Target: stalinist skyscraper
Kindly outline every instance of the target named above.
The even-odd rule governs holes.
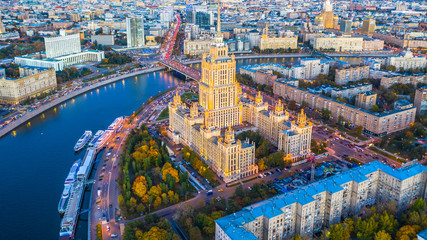
[[[214,43],[210,47],[209,55],[204,55],[202,59],[202,77],[199,83],[199,98],[200,104],[205,110],[205,116],[212,119],[212,122],[215,127],[222,128],[230,126],[234,126],[242,123],[242,104],[241,104],[238,96],[240,87],[236,81],[236,63],[234,55],[228,57],[228,47],[223,41],[223,36],[221,32],[220,12],[218,8],[218,16],[217,31]]]
[[[247,141],[236,140],[234,131],[231,127],[241,124],[243,120],[243,107],[238,96],[242,93],[239,85],[236,81],[236,62],[234,56],[228,56],[228,47],[223,41],[223,35],[221,34],[220,11],[218,7],[218,16],[217,31],[214,43],[210,47],[209,55],[203,55],[201,70],[202,72],[202,77],[199,83],[199,104],[195,104],[189,108],[181,103],[179,95],[175,96],[173,102],[169,104],[169,127],[175,142],[186,144],[199,154],[204,160],[219,177],[226,182],[230,182],[256,174],[259,170],[255,162],[255,145]],[[229,128],[223,132],[224,128]]]
[[[323,6],[323,8],[321,12],[315,19],[316,24],[322,26],[326,29],[338,29],[339,25],[339,17],[336,15],[334,15],[333,8],[333,6],[330,0],[326,0]]]

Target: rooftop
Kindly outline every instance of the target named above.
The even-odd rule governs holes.
[[[343,190],[342,185],[351,181],[360,182],[368,180],[367,175],[379,171],[383,172],[402,181],[423,172],[427,172],[427,167],[416,163],[400,169],[394,169],[387,165],[377,161],[373,161],[364,165],[349,170],[340,174],[315,182],[297,189],[254,204],[244,208],[242,211],[226,216],[215,221],[231,239],[257,239],[255,235],[243,228],[244,225],[255,220],[257,218],[263,216],[270,218],[284,213],[281,209],[285,207],[297,203],[303,206],[316,200],[312,197],[323,192],[335,193]]]

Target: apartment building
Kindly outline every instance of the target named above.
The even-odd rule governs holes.
[[[340,85],[345,85],[353,81],[357,81],[361,80],[365,78],[369,78],[369,66],[349,66],[341,68],[335,70],[335,82]]]
[[[285,156],[289,156],[291,161],[295,161],[300,158],[308,155],[311,150],[312,123],[307,121],[306,114],[302,111],[298,114],[297,121],[291,121],[289,117],[289,113],[285,110],[280,100],[277,103],[272,111],[268,111],[268,105],[264,103],[260,91],[255,98],[254,102],[250,101],[247,99],[242,99],[243,105],[243,121],[247,122],[255,126],[258,130],[260,134],[284,152]]]
[[[384,41],[382,40],[376,39],[372,39],[366,40],[366,38],[363,42],[362,47],[364,51],[382,51],[384,48]]]
[[[366,92],[360,93],[356,95],[355,106],[366,110],[370,110],[372,106],[376,104],[377,96],[377,94],[370,91],[368,91]]]
[[[0,102],[2,103],[19,104],[32,97],[34,97],[41,93],[53,90],[57,88],[56,74],[54,69],[50,69],[29,67],[21,67],[20,70],[20,78],[16,79],[8,79],[3,76],[0,80]]]
[[[358,94],[363,92],[372,91],[372,84],[368,83],[360,83],[362,84],[358,84],[345,87],[337,88],[335,88],[331,90],[331,94],[332,98],[339,98],[337,97],[351,99]]]
[[[404,84],[412,84],[416,87],[418,83],[427,83],[427,74],[415,74],[417,75],[406,76],[400,75],[402,76],[388,77],[382,77],[380,81],[380,86],[386,88],[388,88],[395,84],[399,83]]]
[[[427,58],[426,58],[422,56],[414,56],[412,52],[408,49],[405,53],[400,56],[395,57],[391,56],[387,58],[386,65],[389,66],[395,66],[397,70],[401,69],[405,70],[414,69],[418,69],[425,68],[427,65]]]
[[[363,207],[367,207],[391,200],[396,201],[399,210],[409,207],[411,203],[417,199],[426,197],[427,167],[417,163],[398,169],[394,169],[389,166],[378,161],[374,161],[349,170],[337,175],[315,182],[292,191],[249,206],[240,211],[216,220],[215,240],[236,240],[240,239],[251,240],[266,240],[287,239],[297,234],[311,239],[314,233],[320,232],[324,228],[332,224],[336,224],[342,218],[358,212]]]
[[[380,113],[372,113],[364,109],[358,108],[354,106],[340,102],[328,97],[312,93],[306,90],[289,84],[284,81],[277,80],[273,86],[273,91],[276,96],[280,96],[286,99],[294,100],[301,105],[304,100],[311,108],[322,109],[327,109],[331,111],[332,115],[332,119],[338,120],[339,116],[342,116],[344,120],[349,122],[357,126],[361,126],[368,132],[377,135],[383,135],[404,129],[410,126],[415,121],[416,107],[411,107],[403,109],[397,109]]]
[[[423,115],[426,113],[427,107],[427,87],[425,86],[416,90],[414,101],[414,104],[417,109],[417,113]]]
[[[270,70],[275,71],[281,74],[286,78],[301,79],[312,79],[316,78],[320,74],[328,75],[329,71],[329,68],[331,61],[322,59],[312,58],[300,59],[299,64],[295,65],[290,68],[277,64],[264,64],[244,66],[240,68],[240,74],[246,74],[250,76],[254,79],[257,71],[262,70]]]
[[[210,46],[213,42],[213,40],[212,39],[198,40],[191,40],[188,39],[184,40],[184,54],[193,55],[200,55],[209,53]]]
[[[296,36],[273,37],[268,36],[268,24],[267,24],[263,32],[263,34],[261,38],[260,37],[259,48],[260,50],[273,49],[273,50],[278,49],[297,49],[298,39]]]
[[[313,48],[317,50],[321,50],[332,49],[339,52],[348,51],[362,51],[363,49],[363,38],[361,37],[315,37],[314,40]]]

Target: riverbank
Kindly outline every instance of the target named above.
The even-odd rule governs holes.
[[[137,76],[143,74],[159,71],[164,69],[164,67],[156,67],[154,68],[137,71],[119,76],[87,86],[69,94],[56,99],[46,104],[31,112],[27,113],[19,119],[9,124],[5,127],[0,130],[0,139],[19,126],[23,124],[33,118],[54,107],[62,103],[87,92],[115,82],[127,78]]]

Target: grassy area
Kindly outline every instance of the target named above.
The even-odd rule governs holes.
[[[348,160],[346,161],[357,164],[358,165],[363,165],[363,163],[356,159],[351,157],[346,158],[346,160]]]
[[[398,158],[390,154],[380,150],[377,148],[372,146],[367,149],[369,149],[377,153],[394,160],[397,161],[402,162],[400,163],[405,163],[406,161],[400,158]]]
[[[169,118],[169,110],[167,106],[161,113],[157,119],[156,121],[164,120],[165,119]]]
[[[351,130],[345,128],[341,126],[334,124],[329,124],[327,125],[342,132],[348,135],[363,141],[370,139],[366,137],[358,134]]]
[[[198,94],[191,92],[187,92],[181,95],[181,101],[184,102],[188,100],[194,100],[198,99]]]
[[[232,187],[237,186],[241,184],[242,183],[239,182],[232,184],[227,187]]]
[[[243,183],[246,183],[254,180],[258,178],[256,177],[254,177],[243,181]]]

